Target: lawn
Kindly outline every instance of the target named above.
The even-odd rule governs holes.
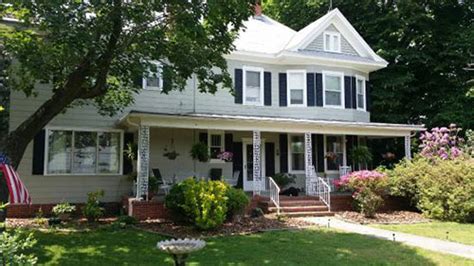
[[[323,230],[307,230],[303,231],[283,231],[241,236],[207,238],[208,245],[205,249],[189,258],[189,265],[314,265],[366,265],[370,264],[385,265],[391,264],[404,265],[474,265],[474,261],[453,256],[435,253],[402,245],[394,242],[371,238],[355,234]],[[164,238],[156,234],[134,229],[113,230],[109,229],[103,229],[86,232],[33,231],[38,241],[33,251],[39,258],[39,264],[44,265],[172,265],[170,258],[155,249],[156,243]]]
[[[470,245],[474,245],[474,224],[463,224],[452,222],[429,222],[431,223],[408,224],[386,225],[372,225],[375,227],[395,231],[413,234],[417,235],[446,240],[447,238],[451,241],[462,243]]]

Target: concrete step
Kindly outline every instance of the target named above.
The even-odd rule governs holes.
[[[325,206],[325,204],[323,202],[314,200],[280,200],[280,206],[282,207],[284,207],[289,206],[287,207],[294,206]],[[267,203],[269,207],[274,207],[274,206],[273,202],[269,201]]]
[[[281,207],[280,210],[282,212],[299,212],[326,211],[328,210],[327,206],[322,206],[315,205],[311,206],[291,206]],[[268,210],[270,212],[277,212],[277,208],[275,207],[269,207]]]
[[[306,211],[302,212],[281,212],[280,215],[290,217],[316,217],[329,216],[333,216],[335,215],[334,212],[324,211]]]

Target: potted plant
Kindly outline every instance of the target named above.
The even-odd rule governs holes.
[[[132,163],[133,168],[133,172],[136,172],[137,166],[138,150],[138,146],[136,143],[130,142],[128,144],[127,142],[126,148],[124,151],[124,152],[126,156]]]
[[[192,158],[201,162],[208,162],[210,157],[208,146],[206,144],[199,142],[193,145],[191,150],[190,153]]]
[[[233,158],[233,153],[231,153],[233,152],[224,151],[220,152],[217,156],[217,158],[226,162],[232,162]]]
[[[351,152],[351,157],[353,165],[359,165],[361,169],[367,169],[368,164],[372,161],[373,157],[367,146],[357,146],[359,147],[354,147]]]
[[[278,173],[273,176],[273,179],[275,182],[280,188],[284,188],[289,185],[295,183],[296,177],[296,175],[294,175],[286,173]]]
[[[71,215],[76,209],[76,207],[66,202],[67,203],[60,203],[53,207],[52,211],[54,215],[58,217],[61,221],[65,221],[69,220]]]

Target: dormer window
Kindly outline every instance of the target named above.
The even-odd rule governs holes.
[[[360,110],[366,110],[365,104],[366,100],[366,95],[365,90],[366,92],[365,83],[365,78],[361,76],[356,76],[356,90],[357,98],[356,96],[357,104],[357,109]]]
[[[150,70],[143,78],[142,84],[142,88],[148,90],[152,90],[161,91],[161,90],[163,86],[163,82],[161,69],[161,65],[158,63],[153,63],[155,69]]]
[[[336,32],[333,32],[327,31],[325,32],[324,33],[324,50],[328,52],[335,52],[340,53],[341,51],[341,38],[340,33]]]
[[[264,98],[263,91],[263,68],[253,67],[243,67],[243,78],[244,82],[243,95],[243,103],[247,105],[259,105],[259,106],[263,105],[263,96]]]

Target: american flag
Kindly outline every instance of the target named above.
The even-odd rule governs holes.
[[[31,204],[31,198],[28,191],[26,187],[19,177],[18,173],[15,170],[8,162],[8,160],[4,158],[0,158],[0,171],[2,175],[0,178],[5,178],[9,191],[10,200],[9,198],[10,204]]]

